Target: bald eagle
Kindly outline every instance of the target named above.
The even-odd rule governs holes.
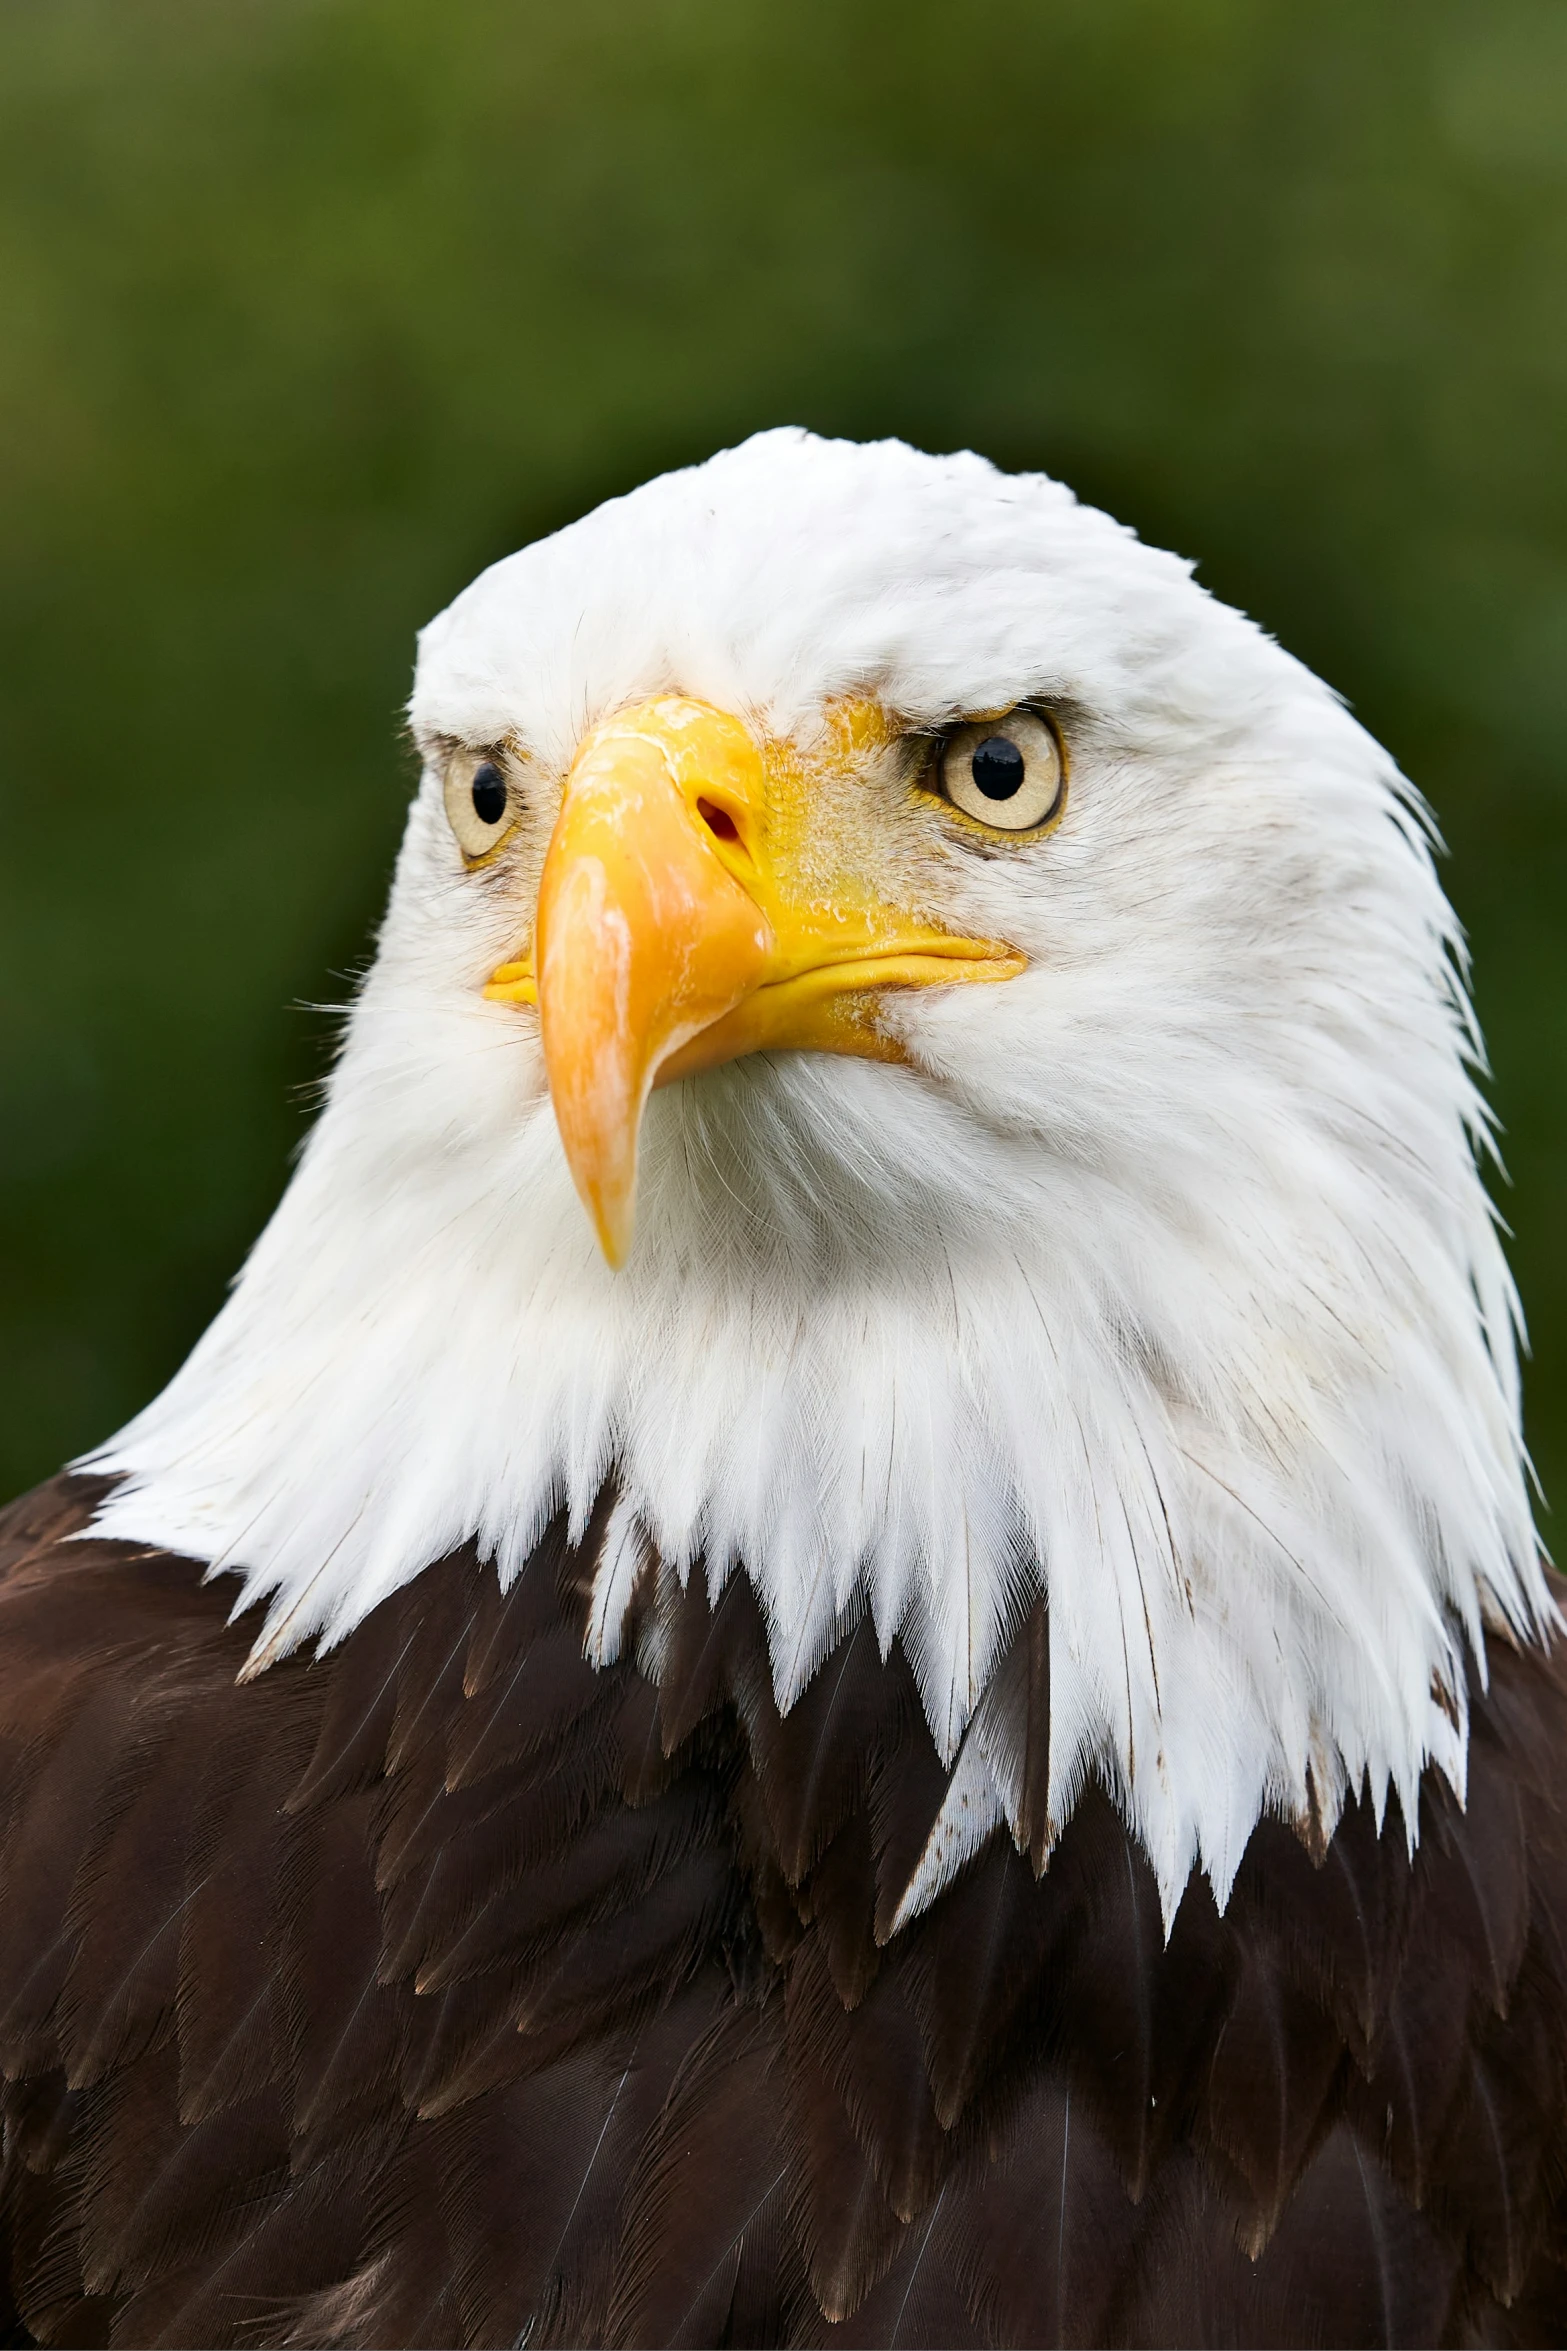
[[[17,2341],[159,2345],[1389,2343],[1567,2340],[1567,1675],[1520,1442],[1516,1303],[1476,1164],[1489,1142],[1463,954],[1422,800],[1330,691],[1189,573],[1045,477],[781,430],[642,488],[488,570],[423,632],[409,717],[423,766],[378,947],[299,1169],[224,1307],[168,1389],[111,1442],[0,1519],[0,2222]]]

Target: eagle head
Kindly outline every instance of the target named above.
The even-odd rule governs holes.
[[[1417,795],[1327,687],[1165,555],[1039,475],[781,430],[647,486],[488,569],[423,634],[409,718],[423,765],[379,947],[301,1167],[225,1309],[167,1392],[98,1458],[121,1476],[99,1529],[172,1544],[242,1577],[237,1607],[267,1601],[258,1665],[307,1637],[339,1640],[387,1593],[466,1541],[511,1577],[556,1513],[593,1546],[590,1654],[617,1656],[646,1577],[752,1580],[785,1709],[856,1619],[905,1650],[951,1784],[950,1815],[912,1907],[1018,1805],[988,1695],[1026,1612],[1048,1609],[1051,1820],[1097,1775],[1145,1843],[1169,1906],[1199,1864],[1222,1898],[1260,1811],[1331,1822],[1349,1789],[1413,1799],[1427,1761],[1463,1784],[1466,1675],[1487,1621],[1530,1633],[1548,1616],[1519,1437],[1515,1301],[1475,1162],[1487,1131],[1460,936],[1433,869],[1431,823]]]

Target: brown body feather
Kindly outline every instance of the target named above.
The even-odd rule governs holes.
[[[755,1601],[737,1578],[716,1606],[665,1581],[645,1595],[636,1659],[596,1673],[581,1653],[592,1554],[551,1533],[508,1595],[470,1554],[435,1565],[324,1660],[293,1657],[238,1685],[250,1638],[191,1562],[72,1535],[100,1488],[63,1478],[0,1518],[0,2044],[5,2130],[0,2212],[16,2341],[132,2344],[1519,2343],[1567,2340],[1567,1718],[1561,1661],[1497,1646],[1474,1712],[1468,1807],[1428,1781],[1413,1862],[1401,1820],[1353,1803],[1319,1859],[1282,1823],[1255,1832],[1224,1916],[1195,1880],[1166,1943],[1151,1874],[1107,1800],[1087,1792],[1044,1869],[1048,1646],[1041,1621],[1025,1624],[996,1690],[1014,1732],[1030,1857],[999,1835],[926,1915],[886,1933],[945,1787],[906,1666],[858,1627],[780,1720]]]

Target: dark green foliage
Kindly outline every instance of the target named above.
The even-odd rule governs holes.
[[[1343,690],[1433,799],[1454,849],[1448,882],[1471,931],[1515,1190],[1505,1201],[1535,1340],[1530,1432],[1548,1488],[1567,1474],[1567,925],[1567,430],[1567,12],[1554,0],[966,0],[450,0],[12,0],[0,26],[0,1489],[20,1488],[113,1427],[163,1380],[204,1322],[282,1183],[330,1028],[295,1004],[340,997],[371,936],[410,779],[397,731],[414,630],[482,563],[644,475],[783,418],[1040,464],[1183,552]]]

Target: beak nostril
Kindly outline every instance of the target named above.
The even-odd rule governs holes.
[[[705,797],[699,797],[696,802],[697,812],[715,838],[728,843],[738,843],[740,839],[739,829],[729,813],[715,802]]]

